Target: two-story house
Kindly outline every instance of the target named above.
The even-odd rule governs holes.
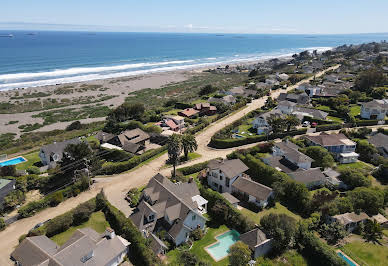
[[[160,174],[156,174],[149,182],[147,186],[142,193],[140,202],[135,211],[130,218],[146,238],[150,237],[155,238],[156,236],[152,234],[161,230],[165,230],[168,236],[176,245],[180,245],[188,240],[190,233],[194,230],[199,228],[205,230],[205,224],[207,219],[203,216],[207,211],[207,201],[202,198],[195,182],[191,180],[185,183],[174,183]]]
[[[388,113],[388,99],[377,100],[375,99],[371,101],[364,103],[361,106],[361,112],[360,116],[365,119],[380,120],[384,120],[386,116]]]
[[[233,194],[246,201],[252,202],[258,206],[263,207],[267,206],[268,202],[273,195],[272,189],[254,181],[245,173],[249,169],[240,159],[233,159],[231,160],[213,160],[208,163],[207,174],[207,183],[212,189],[221,193],[225,193]]]
[[[275,143],[273,147],[272,148],[272,155],[275,156],[281,156],[285,158],[285,159],[299,168],[306,170],[310,169],[311,168],[311,164],[314,160],[308,156],[298,151],[299,147],[295,144],[289,141],[282,141],[284,142]]]
[[[352,163],[357,161],[359,154],[355,153],[356,147],[356,143],[347,138],[343,133],[335,134],[328,134],[323,131],[320,135],[314,136],[306,136],[306,139],[309,145],[315,146],[319,146],[323,147],[335,155],[336,159],[341,163]]]
[[[54,142],[54,143],[42,146],[39,153],[39,156],[43,165],[46,166],[46,165],[50,167],[51,168],[56,166],[56,163],[62,160],[64,151],[67,146],[71,144],[77,144],[81,143],[81,141],[78,137],[74,139],[68,140],[60,142]]]

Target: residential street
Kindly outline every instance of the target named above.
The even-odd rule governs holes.
[[[130,188],[142,186],[147,183],[150,178],[159,172],[165,175],[170,175],[171,168],[162,168],[167,160],[167,154],[164,154],[143,166],[131,171],[114,176],[97,178],[97,181],[89,191],[81,193],[79,196],[69,199],[53,208],[49,208],[38,213],[32,217],[20,220],[7,227],[4,231],[0,232],[0,236],[2,240],[0,243],[0,265],[13,265],[9,258],[10,254],[18,243],[18,239],[21,235],[26,233],[38,223],[54,217],[72,209],[79,204],[92,198],[103,188],[109,201],[117,207],[127,215],[130,214],[131,210],[124,198],[126,193]],[[263,97],[252,101],[247,107],[232,114],[214,123],[198,134],[196,138],[198,145],[197,153],[201,154],[202,157],[184,164],[185,166],[194,164],[219,157],[224,157],[237,148],[233,148],[220,150],[209,148],[207,145],[214,134],[219,130],[237,120],[249,112],[263,106],[267,97]],[[270,95],[276,99],[280,94],[286,90],[277,90]],[[335,66],[319,73],[315,76],[322,76],[324,72],[338,68],[340,66]],[[288,90],[294,89],[298,85],[313,78],[310,78],[288,88]],[[237,147],[242,148],[252,147],[258,143]]]

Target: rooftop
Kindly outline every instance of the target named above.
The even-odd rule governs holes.
[[[208,163],[208,168],[212,170],[217,169],[221,170],[227,177],[232,178],[250,169],[240,160],[238,159],[234,159],[232,160],[213,160]]]
[[[238,190],[254,197],[259,200],[267,200],[270,195],[271,195],[272,191],[272,189],[262,184],[256,182],[248,178],[244,177],[239,177],[234,183],[233,181],[232,187],[236,188]]]

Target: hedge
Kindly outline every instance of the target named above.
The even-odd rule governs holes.
[[[235,208],[219,193],[209,188],[205,188],[205,187],[199,184],[199,188],[201,196],[205,198],[208,202],[207,206],[208,214],[215,220],[220,222],[220,224],[224,224],[231,228],[234,228],[241,233],[244,233],[253,229],[255,225],[255,223],[247,217],[241,213]],[[223,209],[225,212],[223,216],[215,214],[213,207],[217,204],[222,205]]]
[[[271,134],[267,136],[266,135],[252,136],[240,139],[217,139],[217,138],[213,136],[209,144],[210,147],[221,149],[231,148],[263,141],[270,140],[281,138],[288,136],[302,135],[306,133],[307,132],[307,128],[302,128],[300,129],[287,132],[277,133]]]
[[[332,124],[328,125],[318,125],[316,128],[316,132],[318,132],[330,130],[337,130],[342,128],[343,126],[340,124]]]
[[[155,149],[148,151],[141,155],[132,157],[132,158],[126,161],[122,162],[109,162],[103,165],[101,170],[100,171],[101,174],[108,175],[117,174],[122,172],[127,171],[139,165],[143,162],[167,150],[167,146],[166,145],[156,149]]]
[[[207,167],[207,165],[209,161],[204,161],[206,162],[199,163],[189,166],[181,168],[178,168],[177,171],[181,172],[184,176],[192,174],[199,172]]]
[[[130,257],[132,262],[136,265],[145,265],[149,266],[154,265],[159,265],[160,261],[159,260],[149,246],[148,241],[144,238],[142,234],[129,218],[126,218],[124,214],[119,210],[110,204],[105,198],[104,193],[99,193],[96,198],[96,204],[98,208],[101,208],[105,215],[106,219],[109,223],[111,227],[115,230],[116,234],[120,235],[130,242],[129,250],[130,249],[128,253]]]

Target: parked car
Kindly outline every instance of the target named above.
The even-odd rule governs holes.
[[[307,127],[310,126],[310,122],[308,121],[304,121],[302,125],[303,127]]]
[[[311,125],[311,127],[315,128],[318,124],[316,122],[312,122]]]

